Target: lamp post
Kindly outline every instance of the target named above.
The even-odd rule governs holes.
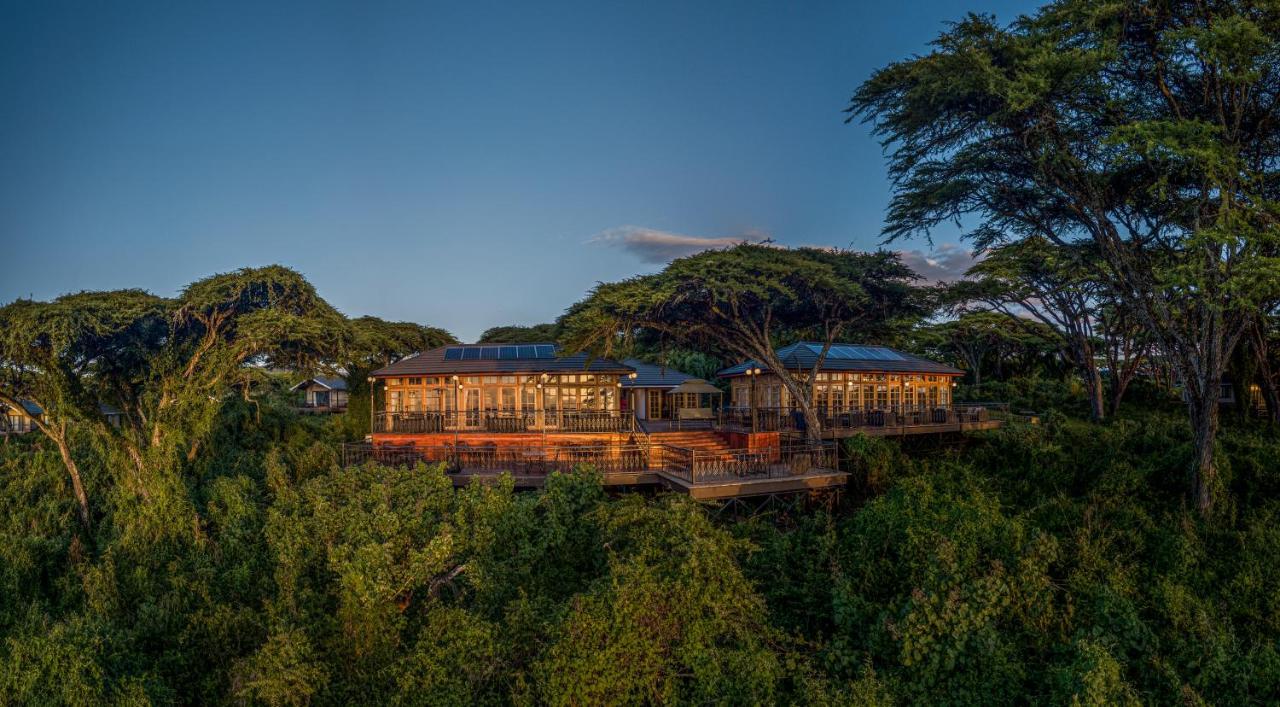
[[[751,430],[753,434],[758,431],[757,414],[756,385],[756,381],[763,371],[757,366],[746,369],[746,374],[749,378],[750,387],[749,392],[749,409],[751,417]]]
[[[375,389],[376,379],[370,375],[367,379],[370,389],[370,441],[372,444],[372,434],[375,430],[375,415],[376,393],[376,387]]]
[[[637,417],[639,394],[632,390],[629,394],[632,398],[629,402],[628,407],[633,417]],[[634,370],[626,376],[628,379],[633,381],[638,378],[638,373]]]

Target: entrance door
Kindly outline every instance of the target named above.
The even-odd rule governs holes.
[[[472,388],[464,391],[465,395],[464,399],[465,425],[468,427],[478,427],[480,423],[480,410],[481,390]]]
[[[329,407],[330,403],[330,391],[314,391],[314,405],[317,407]]]
[[[651,389],[646,391],[646,419],[656,420],[665,418],[664,409],[664,391]]]

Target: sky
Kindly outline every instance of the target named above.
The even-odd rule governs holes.
[[[636,2],[127,2],[0,0],[0,301],[134,286],[170,297],[201,276],[278,262],[301,272],[343,313],[442,326],[467,342],[491,326],[551,321],[597,283],[657,270],[670,258],[747,239],[871,250],[879,247],[889,189],[882,149],[865,125],[843,123],[849,95],[877,68],[924,51],[945,24],[973,10],[1008,21],[1035,4],[1008,0]],[[934,238],[889,244],[929,279],[954,277],[971,261],[955,229],[942,229]]]

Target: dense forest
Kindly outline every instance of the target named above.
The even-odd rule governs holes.
[[[549,475],[542,490],[516,492],[510,478],[457,488],[443,467],[342,466],[339,446],[369,433],[371,371],[455,337],[434,326],[343,315],[297,272],[278,265],[207,276],[168,298],[140,290],[85,292],[0,306],[0,406],[40,410],[33,432],[0,440],[0,704],[1024,704],[1280,704],[1280,366],[1280,10],[1274,3],[1059,0],[1006,26],[979,15],[949,25],[928,52],[878,70],[850,98],[848,118],[870,123],[886,145],[892,191],[885,234],[891,241],[959,221],[981,258],[959,283],[923,283],[895,253],[742,244],[676,259],[657,272],[597,285],[555,322],[489,329],[485,341],[557,340],[568,351],[634,356],[709,377],[723,364],[750,359],[765,363],[788,389],[812,439],[821,435],[813,377],[780,365],[775,347],[797,341],[886,343],[966,369],[956,400],[1005,402],[1022,414],[996,430],[910,440],[856,436],[838,442],[850,485],[838,496],[747,512],[659,492],[607,493],[593,467]],[[312,374],[346,375],[352,399],[344,415],[300,415],[291,385]]]
[[[514,492],[509,484],[456,489],[439,468],[337,468],[336,441],[343,438],[342,419],[298,415],[278,380],[248,398],[232,394],[218,404],[207,449],[168,489],[151,485],[95,453],[92,439],[72,439],[94,510],[92,533],[82,530],[59,454],[44,436],[25,435],[0,444],[0,701],[11,704],[318,703],[539,703],[698,702],[843,704],[1166,703],[1269,704],[1280,698],[1280,433],[1255,421],[1229,419],[1221,441],[1230,505],[1208,520],[1187,503],[1183,480],[1192,448],[1178,401],[1144,394],[1105,424],[1089,422],[1083,385],[1016,377],[998,385],[1021,406],[1046,405],[1041,424],[1012,426],[953,444],[914,444],[855,437],[844,450],[855,481],[839,505],[735,517],[675,495],[607,495],[590,469],[551,477],[541,492]],[[150,487],[150,498],[130,490],[136,482]]]

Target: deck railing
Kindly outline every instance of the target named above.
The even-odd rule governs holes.
[[[378,412],[374,414],[373,431],[377,433],[394,433],[417,434],[455,432],[523,433],[530,432],[596,433],[631,432],[634,428],[634,417],[631,412],[615,411],[545,411],[467,410],[463,411],[415,412]]]
[[[393,466],[408,466],[421,462],[429,464],[443,463],[449,474],[484,474],[507,472],[520,477],[539,477],[554,471],[569,471],[581,464],[590,465],[602,473],[635,473],[660,470],[693,484],[720,482],[737,479],[778,478],[837,469],[837,448],[832,444],[787,446],[753,450],[706,451],[658,444],[507,446],[486,445],[470,446],[466,444],[431,446],[397,445],[373,445],[367,444],[343,444],[342,459],[344,466],[356,466],[370,461]]]
[[[396,445],[344,444],[342,451],[343,466],[355,466],[371,461],[390,466],[407,466],[422,462],[428,464],[444,463],[448,474],[509,472],[517,476],[542,476],[554,471],[569,471],[581,464],[589,464],[602,473],[640,472],[649,468],[647,451],[640,445],[554,445],[540,446],[452,445],[428,446]]]
[[[706,451],[662,445],[662,471],[694,484],[711,483],[737,480],[801,476],[815,472],[837,471],[837,447],[833,444],[789,446],[781,448],[741,449],[722,451]]]
[[[995,419],[992,413],[1007,414],[1007,404],[1000,403],[958,404],[922,406],[891,405],[853,408],[840,411],[820,410],[817,415],[823,431],[834,431],[864,428],[935,426],[980,422]],[[740,431],[770,432],[775,431],[803,431],[806,427],[806,422],[799,408],[758,407],[754,409],[746,408],[724,408],[717,423],[724,428]]]

